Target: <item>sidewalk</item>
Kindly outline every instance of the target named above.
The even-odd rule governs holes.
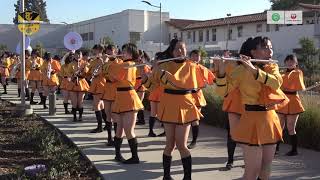
[[[139,165],[125,165],[114,162],[114,148],[105,146],[107,136],[106,132],[95,134],[88,133],[90,130],[96,127],[96,120],[91,105],[91,101],[85,101],[85,106],[84,121],[79,123],[72,122],[72,115],[65,115],[63,105],[61,100],[57,100],[57,111],[56,116],[48,116],[48,110],[43,110],[41,105],[33,105],[33,112],[43,117],[58,128],[72,140],[94,164],[106,180],[128,180],[133,179],[137,180],[162,179],[163,172],[162,169],[162,153],[165,141],[165,137],[147,138],[148,129],[147,125],[136,127],[136,132],[139,144],[138,148],[141,162]],[[225,171],[225,163],[227,159],[226,146],[226,134],[225,130],[206,125],[203,122],[200,126],[200,133],[197,147],[191,151],[193,159],[193,174],[192,176],[194,180],[211,180],[215,179],[222,180],[241,179],[244,170],[241,149],[237,147],[235,155],[235,167],[230,171]],[[296,179],[304,180],[311,179],[320,179],[320,152],[317,152],[305,149],[299,149],[300,155],[293,157],[287,157],[283,155],[289,150],[289,146],[282,145],[280,155],[276,157],[273,163],[271,179],[291,180]],[[183,171],[179,153],[176,150],[173,155],[172,172],[173,178],[178,180],[183,178]],[[21,101],[17,97],[17,86],[10,84],[8,87],[8,95],[2,95],[0,98],[17,104]],[[124,143],[121,149],[125,158],[129,158],[131,155],[126,138]],[[157,135],[163,131],[158,122],[155,126]],[[144,114],[148,120],[148,113]],[[38,96],[35,101],[39,101]]]

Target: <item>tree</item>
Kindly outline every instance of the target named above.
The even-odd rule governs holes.
[[[34,49],[39,51],[41,57],[42,57],[46,50],[44,48],[43,44],[39,41],[38,41]]]
[[[308,38],[301,38],[299,41],[300,46],[301,44],[301,48],[297,54],[299,61],[299,66],[301,66],[304,71],[306,76],[309,77],[310,77],[315,74],[315,72],[319,70],[320,69],[319,60],[319,51],[315,46],[315,44],[313,40]]]
[[[100,39],[100,43],[103,45],[114,45],[114,43],[112,39],[108,36],[107,36],[105,37],[104,37]]]
[[[1,55],[7,50],[7,46],[3,44],[0,44],[0,55]]]
[[[271,9],[274,10],[288,10],[297,6],[298,6],[299,3],[315,4],[319,4],[320,2],[320,0],[270,0],[270,1],[272,4]]]
[[[46,9],[46,2],[45,2],[42,0],[25,0],[25,11],[27,11],[28,10],[37,12],[40,16],[41,21],[48,22],[48,23],[50,22],[47,16]],[[14,18],[13,19],[13,23],[16,24],[18,23],[18,15],[20,11],[20,0],[17,0],[17,3],[14,5],[16,14]]]

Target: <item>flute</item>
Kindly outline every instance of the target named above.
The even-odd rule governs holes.
[[[183,57],[170,58],[156,61],[156,63],[161,63],[171,61],[178,60],[182,60],[188,58],[186,57],[183,56]],[[127,69],[135,67],[139,67],[147,65],[152,66],[152,64],[150,63],[143,63],[139,64],[131,65],[124,68]]]
[[[209,59],[214,60],[218,60],[233,61],[241,61],[241,58],[233,57],[211,57]],[[254,62],[270,63],[277,63],[278,61],[279,60],[275,60],[269,59],[271,60],[257,59],[249,59],[249,61]]]

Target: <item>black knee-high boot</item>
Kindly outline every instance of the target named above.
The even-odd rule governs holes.
[[[191,141],[190,145],[188,145],[188,149],[193,149],[196,145],[197,140],[199,132],[199,125],[196,125],[191,127],[192,129],[192,137],[193,135],[192,142]]]
[[[48,107],[46,105],[47,96],[42,96],[42,99],[43,109],[48,109]]]
[[[33,100],[34,98],[34,94],[35,93],[31,92],[30,103],[32,105],[36,104],[38,103]]]
[[[153,130],[156,118],[155,117],[151,117],[150,115],[149,120],[149,132],[148,137],[156,137],[156,135]]]
[[[68,103],[63,103],[65,111],[65,114],[70,114],[69,110],[68,109]]]
[[[112,122],[106,122],[106,128],[108,136],[107,139],[107,146],[113,146],[114,144],[113,140],[112,139]]]
[[[29,88],[25,88],[25,97],[28,99],[26,100],[30,100],[30,93]]]
[[[115,135],[117,131],[117,123],[113,123],[114,131]]]
[[[101,109],[102,117],[103,121],[104,119],[105,127],[102,129],[107,130],[108,126],[107,128],[107,116],[104,109],[102,111]]]
[[[121,152],[121,147],[123,140],[123,138],[119,138],[115,136],[114,139],[115,154],[116,156],[115,155],[115,160],[119,162],[123,162],[126,160],[122,157]]]
[[[163,180],[173,180],[173,179],[170,174],[171,167],[172,157],[173,156],[168,156],[164,154],[163,155],[163,167],[164,173]]]
[[[138,146],[138,143],[136,138],[131,138],[133,139],[129,139],[128,141],[132,155],[133,156],[129,159],[123,162],[125,164],[139,164],[139,159],[137,150]]]
[[[44,104],[43,97],[43,93],[40,92],[39,95],[41,101],[37,104],[41,105],[39,104]]]
[[[192,161],[191,154],[190,156],[183,158],[182,157],[182,161],[184,172],[184,176],[183,180],[191,180],[192,168]]]
[[[79,121],[77,119],[76,113],[77,115],[77,108],[72,108],[73,120],[75,122]]]
[[[78,107],[79,115],[79,119],[77,120],[82,121],[83,109],[83,107],[79,108]]]
[[[298,139],[296,134],[292,135],[290,135],[290,138],[292,147],[291,151],[290,151],[285,155],[290,156],[294,156],[298,155],[297,147],[298,143]]]
[[[18,97],[20,97],[21,93],[21,88],[18,88]]]
[[[143,110],[139,110],[137,116],[138,120],[136,124],[139,125],[144,125],[145,123],[144,115],[144,111]]]
[[[2,94],[7,94],[7,85],[3,85],[4,91]]]
[[[234,158],[234,154],[236,146],[236,142],[231,138],[230,129],[228,129],[227,145],[228,157],[228,161],[226,165],[226,168],[231,169],[233,166]]]
[[[99,133],[103,131],[102,126],[102,115],[101,111],[95,111],[95,113],[97,121],[97,128],[96,128],[89,132],[92,133]]]

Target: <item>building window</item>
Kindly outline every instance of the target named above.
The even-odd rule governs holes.
[[[178,39],[177,33],[174,33],[174,39]]]
[[[197,32],[193,31],[193,41],[195,44],[196,40],[196,33]]]
[[[279,31],[279,26],[280,25],[276,24],[275,29],[275,31]]]
[[[229,29],[228,36],[228,40],[232,40],[232,31],[233,33],[232,29]]]
[[[206,31],[206,42],[209,42],[210,40],[210,36],[209,32],[211,31],[207,30]]]
[[[262,24],[257,24],[256,31],[257,33],[262,32]]]
[[[191,32],[189,30],[187,33],[187,39],[191,39]]]
[[[239,26],[237,27],[238,33],[238,37],[242,37],[243,35],[243,26]]]
[[[203,31],[201,29],[199,32],[199,42],[203,42]]]
[[[266,27],[266,32],[270,32],[270,25],[268,23]]]
[[[130,38],[130,42],[136,44],[139,40],[140,42],[140,38],[141,34],[140,32],[130,32],[129,34]]]
[[[180,38],[181,36],[180,40],[183,41],[183,32],[180,32]]]
[[[216,29],[212,29],[212,41],[216,41],[217,39],[216,40],[217,35],[216,37],[216,31],[217,33]]]
[[[88,41],[89,39],[89,34],[88,33],[84,33],[82,34],[81,35],[81,36],[83,40],[84,41]]]
[[[93,32],[89,32],[89,40],[94,40],[94,36]]]

